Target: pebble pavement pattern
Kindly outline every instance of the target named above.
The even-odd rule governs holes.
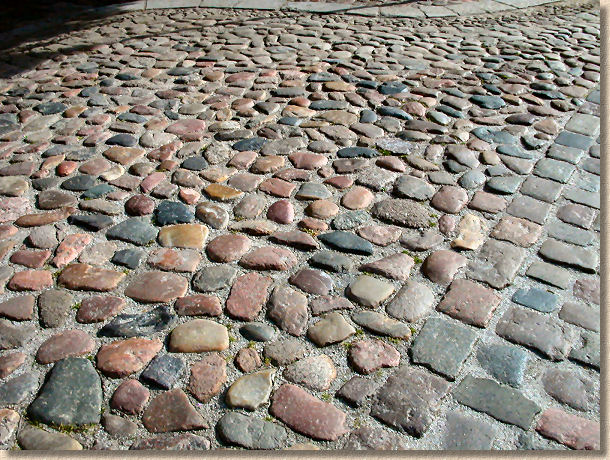
[[[0,443],[4,449],[451,449],[599,449],[600,293],[600,25],[598,4],[572,2],[495,15],[430,19],[392,19],[266,11],[183,9],[136,12],[110,18],[3,55],[0,106]]]

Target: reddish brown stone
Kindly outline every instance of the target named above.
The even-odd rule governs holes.
[[[316,200],[310,203],[305,209],[305,213],[310,216],[315,218],[322,219],[328,219],[335,216],[339,211],[339,207],[335,204],[328,200],[321,199],[323,200]]]
[[[439,189],[439,190],[432,198],[430,204],[437,209],[441,210],[441,211],[453,214],[457,213],[464,207],[468,200],[468,196],[465,190],[456,186],[445,185]]]
[[[289,384],[284,384],[275,391],[270,409],[270,413],[281,420],[294,430],[315,439],[333,441],[349,431],[345,424],[346,414],[332,405],[324,402],[295,385]]]
[[[152,400],[142,417],[142,421],[147,430],[151,432],[165,432],[202,429],[209,427],[202,417],[190,403],[186,394],[180,389],[174,389],[160,394]]]
[[[118,340],[102,346],[97,353],[97,367],[105,374],[114,378],[121,378],[131,374],[140,370],[162,349],[163,345],[158,339],[131,338],[126,340]]]
[[[400,353],[392,346],[380,340],[362,340],[352,344],[349,353],[349,360],[356,371],[363,374],[369,374],[383,367],[395,367],[399,365],[400,361]]]
[[[486,327],[501,299],[493,289],[487,288],[477,283],[463,279],[459,279],[452,282],[447,292],[436,309],[465,323],[481,327]]]
[[[150,266],[161,270],[181,272],[194,272],[201,261],[201,257],[197,251],[188,249],[181,250],[169,248],[162,248],[152,251],[147,260],[147,262]]]
[[[1,303],[0,304],[0,317],[4,317],[12,320],[21,321],[32,319],[35,300],[34,296],[30,295],[25,295],[12,298]]]
[[[357,230],[358,235],[374,244],[381,246],[386,246],[397,241],[400,238],[402,231],[399,227],[382,225],[371,225],[367,226],[361,227]]]
[[[119,385],[115,391],[110,401],[110,407],[128,414],[134,415],[140,413],[144,408],[149,398],[150,393],[149,390],[138,381],[134,379],[128,379]]]
[[[27,270],[15,273],[7,285],[9,289],[17,291],[37,291],[48,288],[53,286],[53,279],[50,271],[46,270]]]
[[[422,266],[423,273],[431,280],[440,284],[446,284],[450,282],[460,268],[465,266],[468,260],[463,256],[451,250],[439,250],[429,255],[424,262]]]
[[[39,213],[23,215],[16,220],[15,224],[21,227],[30,227],[41,226],[57,222],[65,219],[77,210],[71,206],[64,208],[44,213]]]
[[[208,243],[206,250],[210,260],[217,262],[231,262],[240,258],[251,248],[251,240],[246,236],[238,234],[227,234],[216,237]]]
[[[245,373],[249,373],[259,367],[262,363],[260,356],[257,351],[253,348],[242,348],[237,354],[234,361],[237,368]]]
[[[271,195],[283,198],[288,198],[296,187],[296,185],[278,178],[270,178],[261,183],[259,187],[260,190]]]
[[[529,247],[536,243],[541,234],[542,226],[525,219],[509,216],[504,216],[494,228],[489,236],[502,240],[511,242],[522,247]]]
[[[297,263],[297,259],[291,251],[281,248],[268,246],[255,249],[241,258],[239,264],[246,268],[256,270],[276,270],[281,271],[288,270]]]
[[[25,213],[29,212],[31,208],[30,202],[27,198],[19,197],[10,197],[1,199],[0,200],[0,223],[9,222],[19,218]]]
[[[0,378],[3,379],[7,377],[11,374],[22,365],[27,357],[26,353],[17,352],[7,354],[0,356]]]
[[[484,212],[496,213],[504,210],[507,204],[505,199],[497,195],[492,194],[487,192],[479,191],[474,194],[472,199],[469,204],[469,208]]]
[[[51,254],[51,251],[47,250],[40,251],[28,250],[20,250],[15,252],[11,255],[10,260],[13,263],[25,266],[29,268],[38,268],[42,267]]]
[[[68,266],[63,269],[58,279],[59,284],[69,289],[76,290],[97,291],[104,292],[113,290],[126,275],[123,273],[96,267],[86,264],[77,263]]]
[[[188,389],[196,399],[204,403],[208,401],[214,396],[220,392],[226,380],[226,360],[217,353],[211,353],[191,366],[191,372]]]
[[[118,314],[126,305],[125,299],[113,296],[93,296],[83,300],[78,310],[76,317],[77,322],[84,323],[93,323],[103,321]]]
[[[573,288],[573,295],[584,300],[600,305],[600,279],[582,279],[575,282]]]
[[[78,257],[78,256],[91,241],[93,238],[90,234],[78,233],[67,235],[59,245],[56,251],[56,254],[52,262],[54,266],[60,268],[66,265]]]
[[[313,294],[322,295],[326,295],[330,293],[334,286],[332,278],[324,272],[314,269],[304,268],[295,273],[289,278],[289,282],[304,291]]]
[[[268,219],[281,224],[289,224],[293,221],[294,217],[294,208],[291,202],[287,200],[279,200],[274,203],[268,208],[267,215]]]
[[[39,348],[36,355],[36,360],[42,364],[46,364],[58,361],[64,358],[84,355],[93,351],[95,347],[95,342],[88,334],[80,330],[68,330],[57,334],[46,340]]]
[[[245,321],[252,321],[259,313],[266,302],[268,293],[267,292],[273,281],[272,279],[254,272],[250,272],[237,278],[233,284],[228,298],[226,302],[226,311],[231,317]]]
[[[283,286],[275,288],[269,301],[268,312],[269,317],[283,330],[294,336],[300,336],[304,334],[306,329],[309,316],[307,306],[307,297],[293,289]]]
[[[154,210],[155,206],[154,200],[148,196],[139,194],[140,195],[135,195],[130,198],[125,203],[125,209],[128,214],[134,216],[142,216],[151,214]]]
[[[600,450],[601,427],[599,422],[589,420],[579,416],[567,413],[558,408],[548,408],[542,415],[536,427],[536,431],[544,436],[555,440],[573,449],[582,450]]]
[[[186,278],[176,274],[161,272],[147,272],[139,275],[128,285],[125,291],[125,295],[143,303],[164,303],[172,301],[179,297],[183,297],[188,288],[188,282]]]
[[[372,203],[374,199],[374,195],[371,191],[364,187],[360,186],[355,186],[343,196],[341,200],[341,204],[345,207],[353,210],[366,208]]]
[[[203,136],[205,128],[205,123],[203,120],[195,119],[184,119],[176,122],[169,126],[166,130],[166,132],[178,135],[182,139],[186,141],[191,141],[200,140]]]
[[[222,314],[222,307],[218,297],[210,295],[193,295],[182,297],[176,300],[175,306],[176,313],[181,316],[218,316]]]
[[[352,186],[354,181],[350,176],[335,176],[325,180],[324,183],[332,186],[338,189],[344,189]]]

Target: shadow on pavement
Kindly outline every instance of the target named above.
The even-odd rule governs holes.
[[[61,37],[72,32],[103,26],[113,22],[113,17],[128,12],[112,7],[127,3],[133,0],[72,0],[68,2],[57,2],[53,0],[21,0],[17,2],[6,3],[0,6],[0,78],[8,78],[34,68],[47,59],[55,59],[62,55],[85,51],[103,43],[82,37],[82,43],[65,47],[61,45]],[[421,2],[421,0],[380,1],[356,5],[346,5],[347,8],[311,13],[317,15],[324,15],[380,6],[395,6]],[[144,39],[160,34],[148,34],[132,35],[122,40]],[[179,31],[197,30],[201,27],[186,28],[168,28],[167,34]],[[239,24],[242,19],[230,19],[219,24]],[[249,16],[247,20],[260,19]],[[105,7],[96,11],[91,9]]]

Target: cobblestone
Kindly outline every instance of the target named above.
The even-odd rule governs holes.
[[[601,286],[599,265],[601,216],[600,5],[584,2],[434,0],[396,6],[365,2],[239,2],[150,0],[117,6],[111,17],[83,15],[63,22],[58,34],[39,36],[5,50],[0,59],[0,416],[0,441],[5,449],[285,449],[484,449],[600,449]],[[81,13],[64,7],[57,17]]]

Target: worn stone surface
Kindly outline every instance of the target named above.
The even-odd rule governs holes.
[[[395,5],[364,0],[224,4],[193,0],[169,3],[155,0],[115,8],[117,14],[90,17],[78,8],[42,8],[39,17],[9,14],[0,65],[0,260],[0,441],[3,449],[78,448],[97,450],[317,449],[422,450],[553,450],[599,446],[602,290],[600,261],[602,224],[601,35],[599,3],[547,0],[493,1],[441,0]],[[27,409],[53,381],[51,368],[74,358],[93,363],[103,392],[95,424],[33,427]],[[311,395],[285,420],[268,412],[275,393],[292,383]],[[466,384],[465,375],[496,382],[465,405],[447,392]],[[536,415],[524,431],[526,402],[518,394],[556,415]],[[310,401],[329,403],[345,413],[344,419],[322,404],[328,425],[306,405]],[[70,380],[55,399],[71,414],[65,395],[72,389],[75,403],[82,388]]]
[[[315,439],[334,441],[349,430],[345,425],[346,414],[332,405],[318,399],[304,390],[292,384],[283,384],[274,394],[269,412],[277,417],[293,429]]]
[[[420,369],[405,367],[395,371],[377,393],[377,398],[372,407],[371,414],[387,425],[416,437],[420,437],[426,432],[433,421],[440,406],[440,402],[447,392],[449,387],[448,383],[443,379]]]

